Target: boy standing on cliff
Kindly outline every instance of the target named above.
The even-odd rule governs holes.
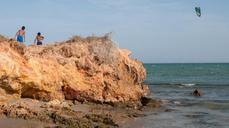
[[[34,41],[34,44],[41,45],[42,45],[42,42],[44,38],[44,36],[42,36],[40,32],[38,32],[36,37]]]
[[[25,42],[25,26],[21,26],[23,27],[19,30],[18,31],[15,36],[16,40],[21,43]]]

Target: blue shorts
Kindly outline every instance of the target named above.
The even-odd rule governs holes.
[[[17,41],[21,43],[23,43],[23,36],[19,35],[17,37]]]
[[[42,42],[38,41],[40,42],[37,42],[37,45],[42,45]]]

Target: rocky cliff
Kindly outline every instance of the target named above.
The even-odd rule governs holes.
[[[137,101],[149,91],[148,87],[142,83],[146,76],[146,72],[141,62],[138,61],[129,57],[131,53],[129,50],[121,49],[114,45],[109,36],[97,37],[90,37],[84,38],[76,36],[67,41],[40,46],[27,46],[18,43],[13,40],[8,40],[5,38],[1,37],[0,42],[0,92],[1,96],[0,100],[6,100],[10,98],[32,98],[40,100],[48,101],[56,99],[61,100],[65,99],[70,100],[86,101],[103,103],[106,102],[120,102]]]

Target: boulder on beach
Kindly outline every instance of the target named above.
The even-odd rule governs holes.
[[[135,59],[130,58],[131,51],[124,49],[119,49],[113,42],[108,35],[101,37],[97,37],[93,36],[84,38],[79,36],[76,36],[67,41],[39,46],[32,45],[30,46],[26,46],[13,40],[8,40],[5,38],[1,37],[0,44],[0,88],[1,100],[6,100],[10,98],[31,98],[45,101],[60,100],[73,100],[95,102],[103,103],[106,102],[117,102],[138,101],[149,92],[148,86],[143,84],[143,82],[146,76],[146,71],[141,62]]]

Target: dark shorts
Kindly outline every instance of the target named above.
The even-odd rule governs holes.
[[[37,42],[37,45],[42,45],[42,42]]]
[[[19,35],[17,37],[17,41],[21,43],[23,43],[23,36]]]

